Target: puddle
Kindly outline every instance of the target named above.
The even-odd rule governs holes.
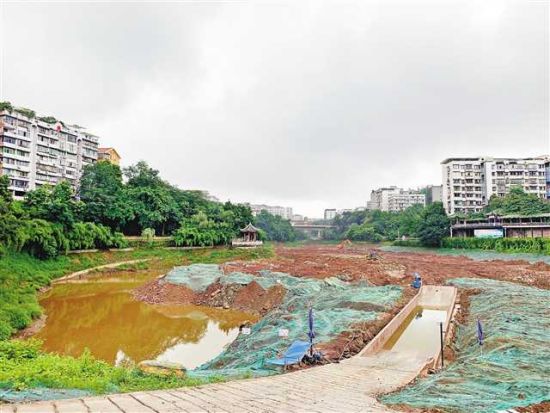
[[[446,310],[440,309],[425,308],[419,306],[414,309],[384,345],[384,350],[398,351],[403,352],[413,352],[422,355],[430,356],[437,352],[440,347],[440,329],[439,322],[445,322],[447,314]]]
[[[54,285],[40,300],[47,316],[46,326],[34,336],[44,341],[44,350],[78,357],[87,347],[96,358],[115,364],[128,360],[135,362],[153,359],[178,363],[189,369],[195,368],[220,354],[238,335],[238,326],[248,321],[255,322],[254,316],[237,311],[195,306],[162,306],[150,305],[134,300],[131,294],[133,289],[154,277],[144,272],[115,272],[85,281]]]

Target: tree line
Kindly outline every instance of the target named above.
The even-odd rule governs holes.
[[[27,252],[40,258],[51,258],[68,250],[98,248],[117,248],[126,246],[124,235],[150,235],[172,236],[174,245],[181,246],[207,246],[228,244],[249,223],[255,223],[261,230],[262,239],[281,241],[291,241],[297,237],[289,222],[264,211],[255,219],[248,205],[215,202],[207,199],[202,191],[183,190],[162,179],[157,171],[142,161],[123,170],[119,166],[102,161],[84,167],[78,193],[76,194],[68,182],[61,182],[54,186],[45,185],[27,193],[22,202],[12,199],[7,175],[0,177],[0,248]]]
[[[550,213],[550,202],[540,198],[533,194],[528,194],[520,187],[512,187],[509,193],[502,197],[493,195],[481,212],[467,214],[457,214],[451,217],[447,217],[442,203],[436,202],[426,206],[420,205],[414,205],[401,212],[385,212],[380,210],[347,212],[336,217],[333,221],[334,228],[326,233],[325,237],[329,239],[347,239],[361,241],[379,242],[385,240],[397,240],[403,236],[417,239],[424,246],[441,246],[443,241],[449,234],[449,229],[452,218],[480,219],[485,218],[488,214],[529,216],[546,213]]]
[[[329,239],[348,239],[354,241],[362,241],[379,242],[385,240],[393,241],[404,236],[416,238],[425,246],[440,246],[442,239],[449,234],[450,220],[445,213],[442,203],[436,202],[425,207],[421,205],[414,205],[401,212],[388,212],[377,210],[371,210],[347,212],[335,217],[333,221],[334,228],[326,233],[325,237]]]

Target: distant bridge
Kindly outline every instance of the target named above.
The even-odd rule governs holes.
[[[334,227],[333,225],[327,224],[317,224],[306,221],[296,221],[290,223],[294,228],[299,230],[305,233],[312,239],[321,239],[323,232]]]

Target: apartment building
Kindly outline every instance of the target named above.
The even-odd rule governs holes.
[[[69,126],[50,117],[46,118],[37,118],[31,111],[25,110],[20,112],[16,109],[8,109],[0,110],[0,174],[10,176],[10,188],[16,198],[20,198],[27,192],[45,184],[53,185],[63,180],[69,181],[73,187],[77,189],[84,165],[94,163],[97,159],[98,138],[88,133],[78,126]]]
[[[255,216],[259,214],[263,209],[273,215],[279,216],[285,219],[292,220],[293,218],[293,209],[289,207],[276,206],[272,206],[263,204],[248,204],[251,209],[253,215]]]
[[[425,195],[417,191],[411,190],[406,190],[393,186],[376,189],[372,191],[370,199],[367,203],[367,209],[372,210],[376,210],[396,212],[402,211],[416,204],[426,205],[426,199]]]
[[[121,156],[119,154],[116,150],[115,148],[109,147],[107,148],[98,148],[98,160],[104,160],[111,163],[115,165],[120,165]]]
[[[426,204],[431,204],[435,202],[442,202],[442,186],[440,185],[429,185],[426,189]]]
[[[325,209],[324,212],[324,220],[333,220],[337,215],[337,210],[335,209]]]
[[[547,168],[550,160],[548,156],[527,158],[498,158],[486,157],[452,158],[445,159],[442,163],[443,186],[442,195],[444,207],[448,214],[480,212],[493,195],[501,197],[506,195],[512,187],[518,186],[524,189],[527,193],[533,194],[541,198],[548,198]]]

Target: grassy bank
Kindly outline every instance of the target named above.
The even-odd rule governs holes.
[[[159,388],[197,384],[196,380],[173,377],[159,377],[142,373],[136,369],[115,367],[101,361],[95,360],[90,354],[84,354],[78,358],[50,354],[40,351],[40,342],[30,341],[8,340],[15,332],[30,325],[42,312],[38,302],[38,293],[41,288],[45,287],[54,279],[73,272],[105,264],[141,258],[153,258],[149,262],[139,264],[141,269],[145,266],[160,266],[167,269],[177,265],[183,265],[195,263],[219,263],[230,260],[263,258],[273,256],[273,249],[268,246],[263,248],[250,250],[219,248],[220,249],[186,250],[143,249],[124,252],[102,252],[64,256],[49,260],[40,260],[23,253],[8,253],[0,259],[0,389],[18,389],[35,387],[84,389],[99,393],[104,392]]]
[[[96,394],[168,388],[197,385],[206,381],[173,375],[165,376],[158,376],[144,373],[133,366],[127,367],[117,367],[96,359],[87,352],[76,358],[43,352],[40,348],[42,343],[37,340],[6,340],[0,342],[0,389],[6,393],[23,391],[35,388],[66,389],[77,389],[89,391]],[[219,381],[218,377],[212,377],[209,381]]]

